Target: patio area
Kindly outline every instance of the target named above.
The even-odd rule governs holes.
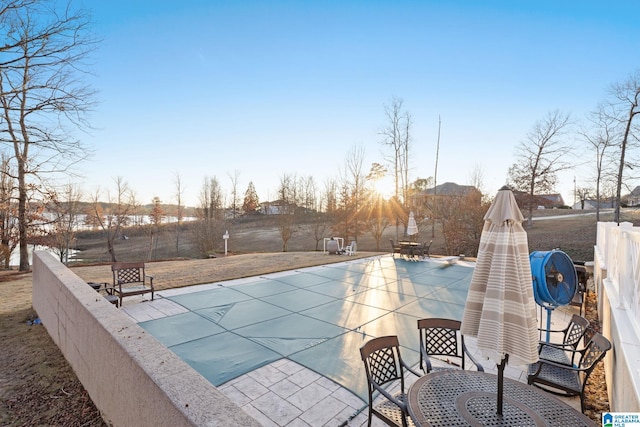
[[[155,301],[138,304],[132,297],[122,310],[215,385],[232,400],[265,426],[366,425],[366,380],[358,349],[366,341],[374,336],[398,335],[405,360],[414,365],[418,360],[418,339],[416,320],[423,317],[440,317],[461,318],[474,263],[460,261],[451,266],[446,260],[409,261],[389,256],[382,256],[262,276],[159,292]],[[573,312],[570,308],[554,310],[552,322],[562,328]],[[505,376],[524,382],[526,377],[519,367],[508,367]],[[580,408],[578,399],[563,399],[576,408]],[[487,372],[495,372],[495,367],[483,360]],[[468,339],[469,347],[474,348],[474,339]]]

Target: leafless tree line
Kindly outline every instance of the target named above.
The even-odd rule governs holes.
[[[91,16],[85,11],[76,9],[69,3],[44,0],[6,0],[0,4],[0,141],[2,159],[0,185],[0,254],[7,264],[11,252],[20,246],[20,271],[29,269],[27,246],[31,243],[46,240],[53,229],[58,243],[48,239],[49,244],[60,247],[61,260],[67,260],[80,205],[81,190],[69,184],[60,185],[61,177],[73,176],[73,166],[92,152],[75,135],[75,131],[88,129],[87,113],[94,106],[95,94],[82,78],[87,74],[89,57],[98,42],[91,32]],[[278,194],[283,215],[279,215],[279,230],[285,251],[291,237],[301,230],[299,216],[319,213],[312,232],[318,243],[327,230],[355,240],[365,233],[371,233],[379,241],[386,227],[395,224],[397,238],[401,237],[400,225],[406,226],[407,215],[412,210],[420,218],[439,218],[440,210],[449,209],[453,199],[461,203],[464,198],[451,199],[441,207],[417,196],[434,177],[411,179],[412,135],[413,116],[405,109],[403,99],[395,97],[384,108],[384,124],[379,131],[386,164],[364,165],[364,149],[355,147],[346,154],[343,168],[319,190],[313,178],[282,174]],[[604,193],[612,193],[616,222],[620,219],[622,192],[629,189],[625,184],[636,179],[639,116],[640,112],[640,72],[636,71],[626,79],[612,85],[605,98],[578,128],[568,113],[553,111],[536,123],[518,146],[516,161],[508,172],[509,182],[514,188],[529,195],[528,215],[531,220],[535,196],[555,189],[558,172],[575,167],[580,161],[571,156],[578,150],[592,152],[593,177],[581,177],[583,181],[595,182],[595,191],[585,185],[575,191],[584,201],[593,191],[598,202]],[[83,211],[86,224],[102,229],[111,259],[116,260],[115,240],[123,237],[123,229],[140,223],[140,204],[124,179],[114,178],[114,189],[97,190],[91,197],[91,212]],[[202,190],[198,216],[202,228],[196,232],[201,253],[213,251],[222,231],[225,206],[231,206],[232,219],[242,210],[238,170],[228,174],[231,182],[230,199],[226,200],[220,184],[215,177],[206,179]],[[375,181],[386,174],[392,175],[395,187],[394,196],[387,201],[374,191]],[[178,175],[176,180],[177,222],[175,229],[176,254],[181,248],[182,189]],[[154,240],[163,213],[161,200],[154,200],[151,221],[155,227],[150,230],[149,257],[153,256]],[[246,212],[253,212],[259,205],[255,189],[247,188],[242,206]],[[470,241],[474,238],[452,237],[450,241]],[[451,229],[442,219],[442,230]],[[465,246],[455,243],[448,250]]]
[[[509,179],[512,187],[529,195],[527,203],[528,221],[531,226],[532,212],[536,203],[536,195],[552,192],[555,187],[558,172],[586,164],[590,166],[591,175],[581,177],[582,182],[595,182],[595,187],[587,184],[575,189],[576,195],[584,203],[587,198],[594,197],[596,201],[596,213],[598,221],[604,192],[615,211],[614,220],[620,223],[620,209],[622,205],[623,191],[631,191],[629,183],[637,182],[638,176],[634,171],[638,165],[638,149],[640,125],[640,70],[636,70],[625,79],[610,86],[603,101],[580,123],[573,122],[569,114],[558,111],[551,112],[542,119],[536,122],[523,141],[518,144],[516,154],[517,160],[509,170]],[[583,153],[590,155],[588,160],[584,161]]]

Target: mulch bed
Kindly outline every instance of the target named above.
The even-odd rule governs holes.
[[[595,368],[590,377],[585,388],[585,411],[584,413],[599,424],[601,420],[601,414],[610,410],[606,383],[605,378],[604,364],[602,360]],[[591,327],[595,332],[601,332],[601,323],[598,317],[597,308],[597,297],[595,293],[591,292],[586,294],[585,309],[585,317],[590,321]]]

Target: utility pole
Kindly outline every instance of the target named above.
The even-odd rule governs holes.
[[[435,229],[436,211],[437,189],[436,191],[437,183],[437,172],[438,168],[439,148],[440,143],[441,121],[440,114],[439,116],[438,134],[437,141],[437,145],[435,166],[434,177],[433,201],[433,207],[432,212],[433,216],[432,221],[432,238],[436,237],[435,236]]]

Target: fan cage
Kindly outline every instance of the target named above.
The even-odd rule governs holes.
[[[572,300],[577,290],[578,279],[574,264],[570,257],[565,253],[559,250],[554,250],[550,251],[535,251],[530,254],[530,261],[533,278],[533,284],[534,296],[537,304],[543,307],[552,309],[569,304]]]

